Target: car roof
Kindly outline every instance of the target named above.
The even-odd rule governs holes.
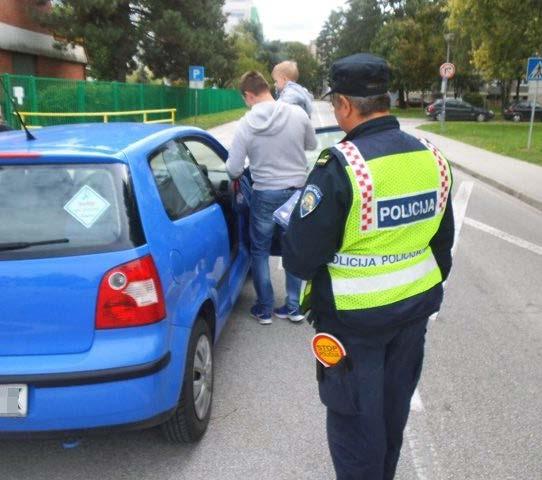
[[[186,135],[195,134],[209,138],[209,134],[198,128],[192,127],[122,122],[113,123],[96,123],[74,124],[41,128],[31,130],[35,140],[27,140],[25,133],[20,130],[4,132],[0,133],[0,153],[17,153],[29,155],[57,156],[76,155],[84,157],[114,157],[124,160],[124,151],[130,149],[145,148],[146,144],[155,144],[161,140],[174,135]]]

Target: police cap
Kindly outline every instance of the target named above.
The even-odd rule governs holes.
[[[366,97],[379,95],[387,93],[390,74],[388,65],[384,59],[374,55],[366,53],[359,53],[338,60],[333,63],[330,70],[330,78],[329,78],[331,90],[325,94],[326,96],[332,93],[337,93],[357,97]]]

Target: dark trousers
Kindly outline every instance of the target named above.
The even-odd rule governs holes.
[[[329,447],[338,480],[393,480],[403,439],[403,431],[406,425],[410,408],[410,401],[420,377],[423,361],[424,343],[427,319],[399,328],[395,331],[385,335],[349,341],[346,346],[350,362],[335,367],[325,369],[324,376],[319,385],[321,399],[327,407],[327,430]]]

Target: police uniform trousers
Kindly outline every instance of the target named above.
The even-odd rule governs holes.
[[[347,352],[347,361],[333,367],[325,368],[319,382],[321,400],[327,407],[327,430],[329,447],[338,480],[390,480],[394,478],[410,407],[410,401],[421,374],[423,360],[425,335],[428,319],[413,322],[376,336],[343,339]]]

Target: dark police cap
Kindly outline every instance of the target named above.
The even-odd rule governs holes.
[[[388,66],[385,60],[375,55],[364,53],[359,53],[338,60],[333,63],[330,70],[330,86],[331,90],[327,92],[326,96],[332,93],[336,93],[358,97],[366,97],[384,94],[388,92],[388,84],[390,75]]]

